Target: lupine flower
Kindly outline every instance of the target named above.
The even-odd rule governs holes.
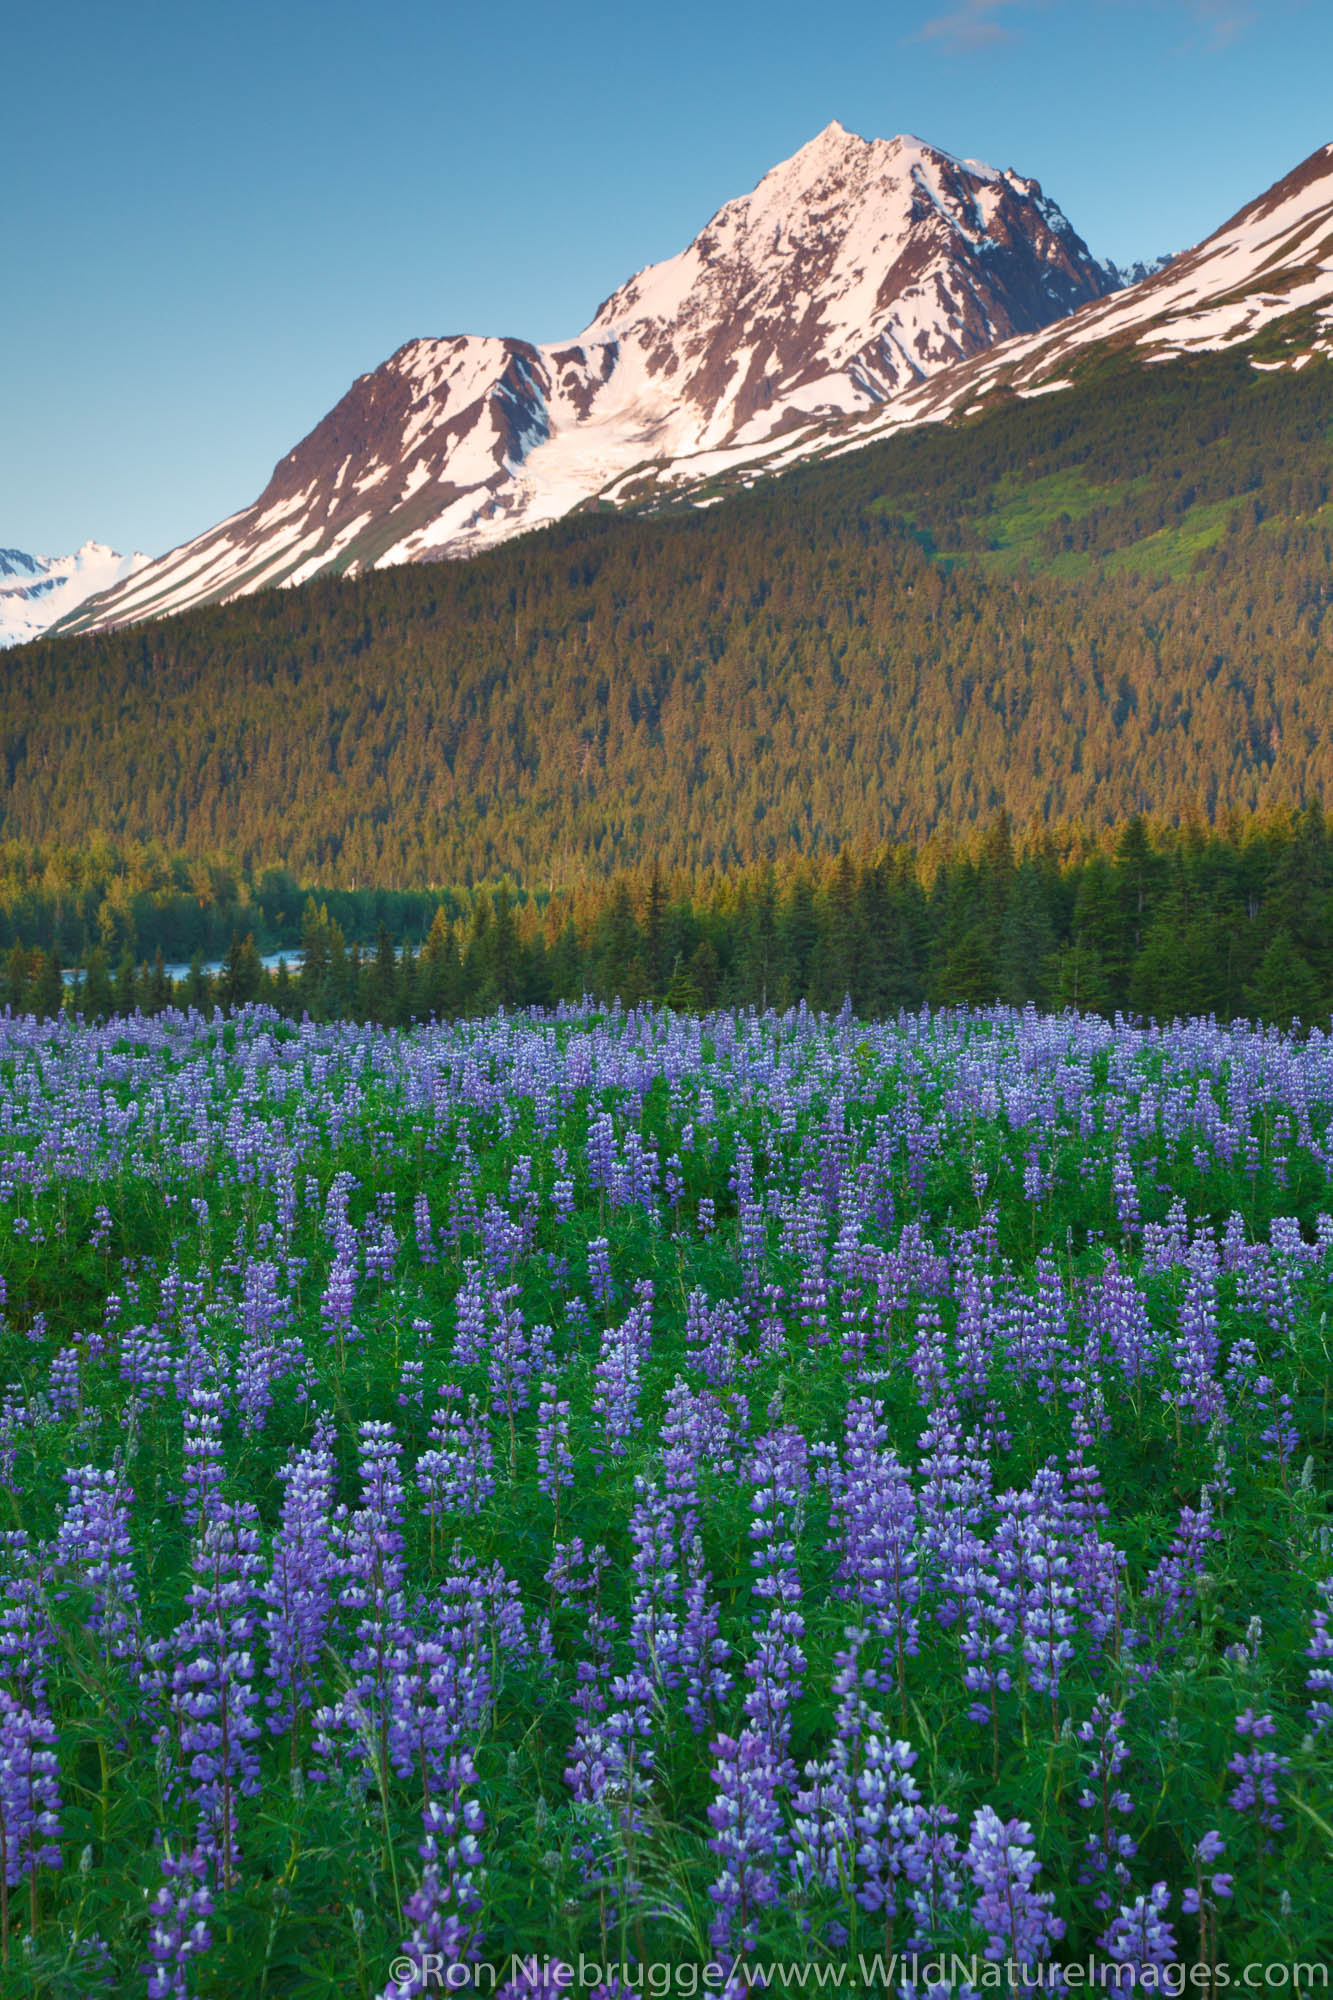
[[[710,1941],[719,1949],[751,1949],[756,1941],[759,1914],[778,1900],[778,1865],[787,1845],[776,1797],[778,1773],[764,1736],[748,1728],[736,1739],[721,1735],[711,1744],[715,1797],[706,1814],[712,1831],[706,1844],[719,1861],[719,1872],[708,1892],[716,1911],[709,1930]]]
[[[171,1721],[157,1732],[160,1744],[174,1749],[179,1760],[178,1780],[199,1812],[199,1845],[217,1860],[222,1886],[231,1887],[239,1854],[238,1801],[258,1791],[259,1769],[256,1743],[262,1731],[252,1712],[259,1698],[254,1685],[256,1663],[250,1648],[256,1622],[251,1606],[262,1565],[254,1508],[217,1502],[194,1549],[194,1578],[186,1597],[186,1616],[159,1657],[171,1661],[167,1693]]]
[[[274,1689],[267,1697],[272,1733],[291,1729],[293,1756],[298,1713],[311,1705],[328,1629],[334,1580],[330,1519],[335,1487],[331,1433],[321,1426],[310,1447],[296,1452],[280,1470],[284,1491],[281,1521],[273,1541],[271,1568],[258,1593],[265,1608],[262,1617],[267,1644],[267,1672]]]
[[[894,1664],[900,1701],[905,1701],[905,1660],[919,1652],[919,1603],[921,1592],[916,1545],[917,1509],[909,1478],[896,1455],[887,1445],[887,1431],[868,1398],[854,1398],[848,1411],[845,1469],[838,1493],[837,1512],[840,1529],[839,1594],[855,1598],[864,1608],[872,1626],[884,1639]]]
[[[1001,1821],[991,1807],[983,1805],[975,1816],[965,1858],[976,1893],[972,1917],[987,1935],[986,1957],[1001,1961],[1011,1958],[1026,1966],[1049,1957],[1052,1944],[1064,1935],[1064,1921],[1053,1914],[1054,1895],[1037,1891],[1032,1887],[1041,1865],[1032,1851],[1033,1837],[1029,1824],[1015,1820]]]
[[[1325,1663],[1333,1661],[1333,1630],[1330,1626],[1330,1619],[1333,1614],[1333,1578],[1325,1578],[1315,1586],[1322,1603],[1313,1615],[1311,1636],[1306,1655],[1317,1663],[1306,1679],[1306,1687],[1316,1697],[1307,1710],[1312,1732],[1317,1735],[1327,1730],[1333,1723],[1333,1667]]]
[[[485,1823],[479,1804],[466,1794],[478,1781],[470,1756],[462,1752],[451,1760],[442,1778],[441,1795],[430,1797],[423,1811],[423,1838],[418,1850],[423,1865],[419,1885],[404,1905],[404,1914],[414,1927],[401,1946],[401,1957],[415,1969],[402,1979],[390,1979],[380,2000],[409,2000],[439,1989],[441,1971],[449,1988],[458,1989],[447,1976],[448,1969],[477,1962],[484,1942],[475,1914],[479,1907],[485,1874],[479,1837]]]
[[[1258,1748],[1259,1740],[1276,1734],[1276,1726],[1270,1714],[1257,1716],[1249,1707],[1234,1721],[1236,1734],[1251,1739],[1251,1746],[1246,1752],[1237,1751],[1228,1762],[1227,1769],[1239,1780],[1228,1795],[1227,1803],[1233,1811],[1253,1813],[1257,1825],[1270,1831],[1280,1830],[1286,1823],[1278,1809],[1278,1781],[1290,1766],[1290,1758]]]
[[[474,1396],[470,1398],[467,1416],[453,1404],[454,1391],[446,1390],[431,1425],[429,1447],[419,1456],[414,1474],[434,1536],[436,1522],[444,1513],[478,1514],[495,1492],[494,1450],[489,1426]]]
[[[201,1528],[224,1478],[222,1462],[221,1431],[225,1400],[220,1391],[198,1385],[190,1389],[183,1418],[183,1474],[188,1496],[184,1512],[186,1521],[196,1529]]]
[[[1115,1974],[1104,1974],[1105,1983],[1119,1990],[1123,1987],[1158,1986],[1157,1980],[1144,1980],[1143,1975],[1176,1964],[1178,1952],[1175,1932],[1166,1915],[1171,1901],[1166,1883],[1158,1881],[1147,1896],[1139,1895],[1130,1903],[1123,1905],[1098,1942],[1117,1970]]]
[[[164,1847],[161,1868],[165,1881],[152,1902],[149,1947],[152,1963],[146,1966],[148,2000],[188,2000],[191,1991],[190,1964],[209,1950],[213,1938],[206,1920],[213,1912],[213,1900],[207,1884],[208,1859],[199,1848],[176,1859]]]
[[[1112,1881],[1120,1891],[1129,1889],[1130,1877],[1127,1864],[1137,1854],[1137,1842],[1115,1822],[1133,1810],[1131,1796],[1116,1780],[1130,1753],[1123,1737],[1125,1718],[1106,1695],[1097,1696],[1091,1716],[1076,1729],[1077,1740],[1091,1752],[1086,1769],[1087,1781],[1078,1794],[1078,1807],[1097,1816],[1094,1828],[1083,1840],[1085,1860],[1080,1872],[1080,1882],[1099,1884],[1094,1906],[1103,1911],[1112,1907]]]
[[[141,1614],[133,1567],[129,1523],[134,1496],[119,1465],[108,1471],[85,1465],[64,1473],[69,1496],[58,1527],[53,1562],[93,1594],[88,1623],[107,1659],[134,1659],[138,1655]]]
[[[559,1398],[554,1382],[547,1380],[540,1385],[537,1422],[537,1489],[556,1506],[558,1516],[560,1490],[574,1484],[574,1461],[570,1446],[570,1405],[567,1399]]]
[[[770,1434],[757,1445],[752,1471],[756,1483],[751,1499],[751,1536],[755,1565],[754,1596],[767,1607],[760,1617],[756,1651],[744,1670],[751,1685],[743,1706],[749,1722],[767,1741],[775,1771],[787,1777],[791,1706],[799,1694],[805,1661],[801,1643],[805,1627],[800,1605],[801,1585],[796,1562],[797,1511],[804,1502],[808,1481],[805,1439],[790,1427]]]
[[[32,1713],[0,1690],[0,1878],[4,1886],[4,1940],[6,1955],[8,1947],[8,1892],[28,1878],[34,1913],[36,1870],[60,1867],[59,1762],[54,1749],[58,1732],[50,1718]]]
[[[645,1282],[639,1286],[640,1299],[620,1326],[606,1329],[594,1377],[593,1411],[600,1417],[605,1448],[611,1458],[624,1457],[628,1441],[640,1428],[639,1398],[644,1364],[651,1345],[652,1286]]]

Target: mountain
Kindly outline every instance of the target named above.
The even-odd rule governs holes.
[[[912,137],[867,141],[833,123],[743,198],[727,203],[682,254],[640,272],[604,302],[582,334],[556,345],[464,335],[411,341],[353,388],[281,464],[255,504],[187,543],[70,621],[70,629],[96,629],[319,575],[468,553],[565,514],[644,463],[752,450],[815,420],[878,410],[932,376],[1013,336],[1034,332],[1109,291],[1114,282],[1035,180],[953,157]]]
[[[136,574],[151,562],[145,554],[124,555],[90,540],[70,556],[34,556],[16,549],[0,548],[0,646],[20,644],[39,635],[94,594],[102,593]]]
[[[1130,350],[1148,364],[1250,344],[1254,369],[1297,370],[1333,353],[1333,143],[1314,153],[1199,244],[1153,270],[1141,282],[1089,303],[1053,325],[1009,340],[896,395],[882,410],[836,422],[812,424],[777,450],[767,444],[662,466],[609,487],[604,497],[620,504],[717,496],[735,483],[747,485],[798,460],[853,449],[903,428],[974,414],[997,396],[1035,397],[1068,389],[1073,371],[1100,354]]]

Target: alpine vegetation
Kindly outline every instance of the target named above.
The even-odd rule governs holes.
[[[849,1991],[1065,1990],[1073,1982],[1214,1990],[1242,1963],[1290,1969],[1333,1955],[1333,1548],[1330,1544],[1333,1040],[1201,1021],[1156,1028],[1000,1009],[910,1013],[881,1024],[807,1012],[683,1015],[582,1006],[403,1029],[288,1021],[266,1007],[85,1022],[0,1015],[0,1490],[0,1949],[6,1993],[357,1996],[562,1990],[550,1964],[593,1966],[608,1997],[673,1967],[683,1990],[735,1994],[813,1969]]]

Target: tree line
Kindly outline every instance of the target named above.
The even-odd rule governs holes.
[[[868,1019],[929,1005],[1005,1003],[1161,1018],[1193,1014],[1327,1025],[1333,1005],[1333,834],[1318,805],[1211,830],[1198,815],[1179,828],[1135,816],[1105,838],[1063,858],[1040,830],[1018,839],[1003,812],[967,846],[930,864],[907,848],[808,860],[688,881],[655,868],[538,901],[503,883],[437,905],[424,941],[396,937],[382,924],[373,939],[349,939],[327,900],[306,897],[293,964],[266,971],[252,933],[233,933],[222,969],[210,976],[198,955],[186,979],[172,981],[162,961],[139,963],[127,949],[114,965],[96,943],[70,983],[56,946],[14,944],[0,962],[0,1006],[49,1016],[62,1009],[98,1018],[181,1005],[229,1008],[264,1000],[288,1016],[343,1017],[390,1025],[593,997],[696,1011],[720,1005],[851,1007]]]

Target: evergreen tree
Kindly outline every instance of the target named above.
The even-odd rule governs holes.
[[[188,975],[185,984],[185,1000],[188,1008],[201,1013],[206,1012],[212,1003],[212,984],[204,969],[204,956],[202,950],[196,949],[191,958]]]
[[[645,898],[642,927],[642,956],[648,992],[652,997],[659,997],[663,992],[666,980],[665,896],[659,869],[654,862]]]
[[[512,891],[508,883],[502,881],[494,891],[491,900],[491,920],[488,933],[489,957],[489,987],[500,1005],[511,1008],[523,999],[523,956],[516,924]]]
[[[106,1020],[113,1012],[114,998],[105,952],[100,945],[92,950],[88,957],[78,995],[78,1010],[89,1020]]]
[[[126,1018],[135,1012],[138,1002],[138,985],[133,954],[127,948],[121,953],[113,993],[113,1012]]]
[[[172,983],[167,973],[162,949],[160,945],[155,950],[145,996],[146,1011],[154,1015],[160,1014],[172,1004]]]
[[[613,886],[609,901],[598,925],[594,948],[596,961],[598,990],[607,996],[626,996],[630,981],[631,967],[636,957],[640,957],[640,937],[628,884],[622,879]]]
[[[1046,885],[1037,864],[1030,860],[1008,871],[1008,883],[1000,918],[1000,996],[1011,1005],[1021,1007],[1029,1003],[1044,1007],[1049,997],[1048,977],[1050,960],[1055,947],[1055,933],[1050,914]]]
[[[63,976],[58,952],[54,947],[48,952],[37,951],[34,955],[36,962],[33,971],[33,1009],[40,1018],[53,1019],[63,1010],[65,996]]]
[[[1319,983],[1309,964],[1296,948],[1290,932],[1285,925],[1277,930],[1262,959],[1253,982],[1245,991],[1245,1010],[1255,1018],[1289,1027],[1295,1020],[1307,1027],[1329,1025],[1329,995],[1326,987],[1321,993]]]
[[[369,1017],[379,1025],[392,1025],[401,1019],[399,970],[393,941],[386,927],[382,923],[378,930],[375,956],[370,969],[369,990]]]

